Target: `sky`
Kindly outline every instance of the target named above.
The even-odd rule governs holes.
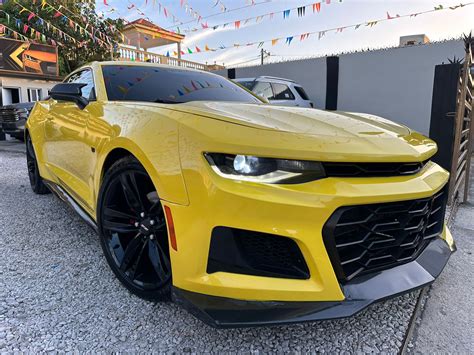
[[[189,48],[195,53],[183,56],[183,59],[204,63],[213,63],[222,64],[228,67],[252,65],[260,63],[260,53],[262,48],[271,54],[265,58],[265,63],[307,57],[321,56],[364,49],[397,46],[401,35],[426,34],[432,42],[457,37],[465,33],[474,32],[474,0],[328,0],[300,0],[253,0],[255,4],[251,6],[252,0],[105,0],[96,0],[97,11],[113,18],[121,17],[129,21],[142,17],[146,17],[159,26],[176,32],[178,26],[181,32],[186,35],[182,48],[187,53]],[[473,4],[455,10],[447,9],[413,17],[402,16],[434,9],[440,5],[446,8],[461,4]],[[358,29],[347,28],[339,32],[331,30],[319,39],[318,32],[364,22]],[[292,10],[285,19],[281,11],[307,5],[304,16],[299,17],[296,9]],[[149,51],[162,54],[176,50],[176,46],[163,46]],[[243,20],[237,30],[234,22],[257,16],[263,16],[257,23],[255,18],[244,24]],[[186,12],[186,5],[205,19],[198,23],[189,10]],[[365,23],[397,16],[403,17],[381,22],[366,27]],[[223,46],[232,48],[204,52],[205,45],[213,49]],[[321,2],[320,11],[313,12],[312,3]],[[300,33],[317,32],[301,41]],[[245,46],[246,43],[266,41],[263,45]],[[285,38],[294,36],[289,46]],[[284,37],[272,45],[271,39]],[[209,29],[202,29],[202,23],[208,24]],[[204,51],[196,53],[195,46]],[[231,23],[223,28],[223,23]],[[224,5],[227,11],[221,11]],[[199,31],[190,31],[196,27]],[[216,30],[211,27],[219,25]],[[269,13],[275,14],[270,18]]]

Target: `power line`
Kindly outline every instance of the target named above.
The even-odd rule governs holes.
[[[253,61],[258,60],[260,57],[260,55],[256,56],[251,58],[253,59],[251,59],[244,61],[236,63],[233,63],[232,66],[243,64]]]
[[[380,18],[376,20],[355,23],[338,27],[328,28],[314,31],[310,31],[305,33],[295,34],[284,37],[269,38],[257,41],[245,43],[245,44],[222,45],[217,48],[209,49],[211,51],[226,50],[238,48],[242,48],[257,45],[260,47],[265,43],[270,42],[274,45],[280,40],[284,40],[289,46],[294,37],[300,37],[300,41],[307,39],[311,35],[317,34],[319,39],[326,35],[326,33],[333,32],[337,33],[341,32],[345,29],[352,28],[356,29],[356,30],[362,26],[372,27],[381,22],[396,20],[407,18],[416,17],[421,15],[450,10],[454,10],[468,6],[474,5],[474,1],[470,2],[464,3],[448,7],[438,6],[433,9],[400,15],[391,18],[387,12],[387,18]]]

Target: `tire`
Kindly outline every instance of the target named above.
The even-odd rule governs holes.
[[[38,167],[37,161],[32,142],[31,137],[27,134],[26,143],[26,152],[28,173],[29,177],[30,185],[34,193],[41,195],[50,193],[50,191],[46,185],[45,185],[43,180],[40,175]]]
[[[142,165],[134,158],[130,156],[121,159],[114,163],[109,170],[105,173],[99,194],[97,219],[101,246],[109,265],[122,284],[132,293],[144,299],[154,301],[165,301],[170,300],[171,294],[172,274],[166,220],[162,206],[152,182]]]
[[[21,142],[25,142],[25,140],[24,135],[20,134],[16,134],[11,137],[13,137],[18,140],[23,141]]]

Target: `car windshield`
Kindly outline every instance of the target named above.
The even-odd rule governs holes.
[[[154,66],[124,65],[107,65],[102,68],[108,99],[112,101],[141,101],[178,104],[193,101],[228,101],[250,103],[262,103],[258,99],[234,83],[218,75],[197,71]]]

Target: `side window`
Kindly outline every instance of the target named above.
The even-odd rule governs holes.
[[[298,86],[294,86],[295,89],[300,96],[303,100],[309,100],[309,98],[304,89],[303,88],[303,87]]]
[[[95,89],[92,71],[87,69],[76,73],[69,77],[66,81],[68,83],[82,83],[87,85],[82,88],[82,96],[91,101],[96,100]]]
[[[295,98],[293,94],[287,85],[284,84],[272,83],[272,85],[274,93],[274,100],[294,100]]]
[[[273,99],[273,92],[269,82],[257,82],[252,90],[255,94],[259,96],[269,100]]]

